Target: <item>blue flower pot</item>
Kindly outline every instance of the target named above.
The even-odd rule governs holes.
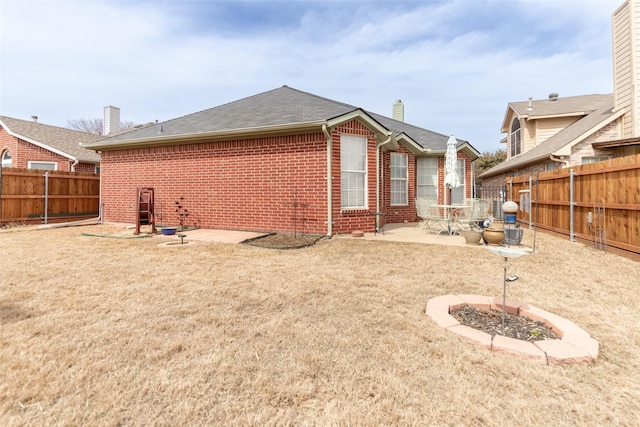
[[[166,228],[161,228],[160,230],[163,235],[173,235],[176,233],[177,229],[177,227],[164,227]]]

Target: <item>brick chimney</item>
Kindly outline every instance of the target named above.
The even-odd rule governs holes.
[[[393,105],[393,119],[399,121],[404,122],[404,106],[401,100],[397,100]]]
[[[120,108],[112,106],[104,107],[104,135],[108,135],[112,133],[120,130]]]

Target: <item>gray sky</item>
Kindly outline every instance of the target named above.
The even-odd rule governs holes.
[[[393,101],[401,99],[405,105],[405,122],[468,141],[481,152],[502,149],[500,128],[508,102],[546,98],[551,91],[566,96],[613,92],[611,15],[625,0],[460,0],[438,1],[110,1],[0,0],[0,114],[25,120],[36,114],[41,123],[65,127],[69,119],[102,117],[104,105],[120,106],[122,120],[138,123],[175,118],[286,85],[391,117]]]

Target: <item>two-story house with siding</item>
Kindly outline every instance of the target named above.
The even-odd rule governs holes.
[[[604,160],[640,152],[640,64],[637,60],[640,56],[640,0],[628,0],[613,13],[613,23],[614,93],[564,97],[556,93],[551,93],[547,99],[532,99],[509,103],[502,124],[501,131],[506,136],[501,142],[506,145],[507,159],[479,176],[483,187],[503,185],[507,177],[529,174]]]

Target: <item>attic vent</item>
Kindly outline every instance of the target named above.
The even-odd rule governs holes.
[[[559,95],[557,94],[559,93],[553,93],[549,94],[549,100],[552,101],[557,101]]]
[[[33,121],[33,122],[37,122],[38,118],[38,116],[34,115],[32,115],[31,118]]]

